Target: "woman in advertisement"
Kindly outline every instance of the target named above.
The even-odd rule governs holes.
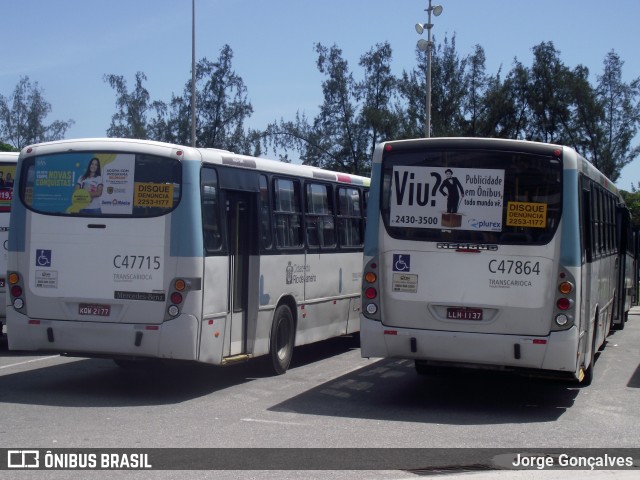
[[[88,205],[80,210],[80,213],[89,214],[101,214],[100,203],[100,199],[103,189],[103,182],[101,174],[101,168],[99,159],[95,157],[90,160],[90,161],[84,174],[79,179],[75,187],[75,191],[82,189],[88,192],[90,200]]]

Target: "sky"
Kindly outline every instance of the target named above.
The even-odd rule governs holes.
[[[169,101],[172,94],[181,95],[191,75],[192,0],[0,0],[0,95],[10,96],[23,75],[40,88],[53,109],[45,121],[72,120],[76,123],[67,131],[66,138],[105,137],[115,110],[115,91],[104,81],[104,74],[123,75],[130,90],[135,86],[135,72],[144,72],[151,99]],[[293,120],[298,111],[313,119],[323,100],[321,86],[324,77],[317,69],[314,45],[339,46],[355,77],[361,74],[358,59],[376,45],[388,41],[393,50],[393,74],[412,70],[416,64],[416,42],[428,34],[418,35],[413,25],[427,22],[427,0],[195,0],[196,59],[216,60],[223,45],[228,44],[233,52],[233,69],[244,81],[254,112],[246,125],[259,130],[278,119]],[[613,49],[624,62],[623,81],[627,82],[640,77],[640,0],[432,0],[443,7],[442,15],[432,18],[432,33],[436,44],[454,36],[459,57],[470,55],[478,44],[486,51],[486,74],[510,71],[515,59],[530,67],[533,46],[552,41],[566,67],[587,66],[592,85],[602,73],[605,56]],[[640,157],[623,169],[617,187],[628,190],[640,183]]]

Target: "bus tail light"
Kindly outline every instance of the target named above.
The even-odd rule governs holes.
[[[572,301],[570,299],[566,298],[563,297],[558,299],[556,304],[557,308],[564,311],[564,310],[568,310],[570,309],[572,305]]]
[[[22,279],[19,273],[15,272],[8,272],[7,279],[10,286],[9,291],[11,299],[11,304],[16,310],[20,310],[24,308],[25,304],[24,297],[24,288],[22,283]]]
[[[171,283],[171,288],[168,296],[166,309],[165,320],[170,320],[180,315],[190,291],[201,290],[201,285],[202,283],[200,278],[176,278]]]
[[[565,281],[560,284],[558,288],[560,292],[561,293],[566,295],[570,294],[573,290],[573,285],[571,282]]]
[[[366,264],[363,272],[362,293],[363,314],[368,318],[380,321],[379,311],[378,280],[379,280],[377,270],[378,266],[377,262],[374,258]]]
[[[373,272],[367,272],[364,278],[367,283],[372,284],[376,282],[377,280],[377,275]]]
[[[15,272],[11,272],[8,276],[8,278],[9,284],[14,285],[18,283],[20,279],[20,276]]]
[[[559,280],[555,302],[554,324],[552,327],[553,330],[562,330],[570,328],[573,324],[574,317],[573,310],[575,302],[576,288],[571,273],[567,270],[561,268],[558,276]]]

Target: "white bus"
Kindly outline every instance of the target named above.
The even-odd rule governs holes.
[[[418,373],[427,373],[435,367],[451,366],[507,370],[555,376],[591,383],[595,353],[604,346],[615,313],[616,297],[624,294],[619,275],[621,249],[615,221],[627,210],[615,186],[579,154],[566,146],[502,139],[436,138],[381,143],[374,153],[364,255],[361,326],[361,356],[413,359]]]
[[[17,152],[0,152],[0,242],[2,245],[2,251],[0,255],[0,296],[3,300],[0,303],[0,335],[3,335],[3,324],[5,323],[6,311],[6,303],[4,299],[6,296],[6,278],[7,264],[9,223],[12,199],[13,197],[13,182],[15,177],[16,165],[19,153]]]
[[[114,358],[119,365],[129,365],[139,358],[179,359],[221,365],[269,354],[276,373],[284,373],[290,364],[293,347],[358,331],[367,178],[209,149],[200,149],[142,140],[85,139],[52,142],[30,146],[22,150],[17,167],[18,186],[9,236],[9,301],[7,320],[9,349],[53,351],[75,356]]]

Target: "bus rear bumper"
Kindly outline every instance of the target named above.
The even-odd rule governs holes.
[[[578,376],[578,362],[577,353],[579,337],[577,328],[573,327],[565,331],[553,332],[548,336],[498,335],[499,334],[409,329],[386,327],[377,321],[373,321],[361,315],[361,356],[367,358],[375,357],[412,359],[442,364],[454,364],[460,366],[482,366],[486,368],[509,369],[528,369],[552,371],[574,377]]]
[[[196,341],[199,329],[197,319],[190,315],[183,315],[161,324],[130,324],[99,322],[85,322],[41,319],[33,320],[9,307],[7,311],[7,328],[8,346],[10,350],[49,351],[90,357],[95,356],[117,357],[123,356],[188,360],[195,360],[197,349]]]

